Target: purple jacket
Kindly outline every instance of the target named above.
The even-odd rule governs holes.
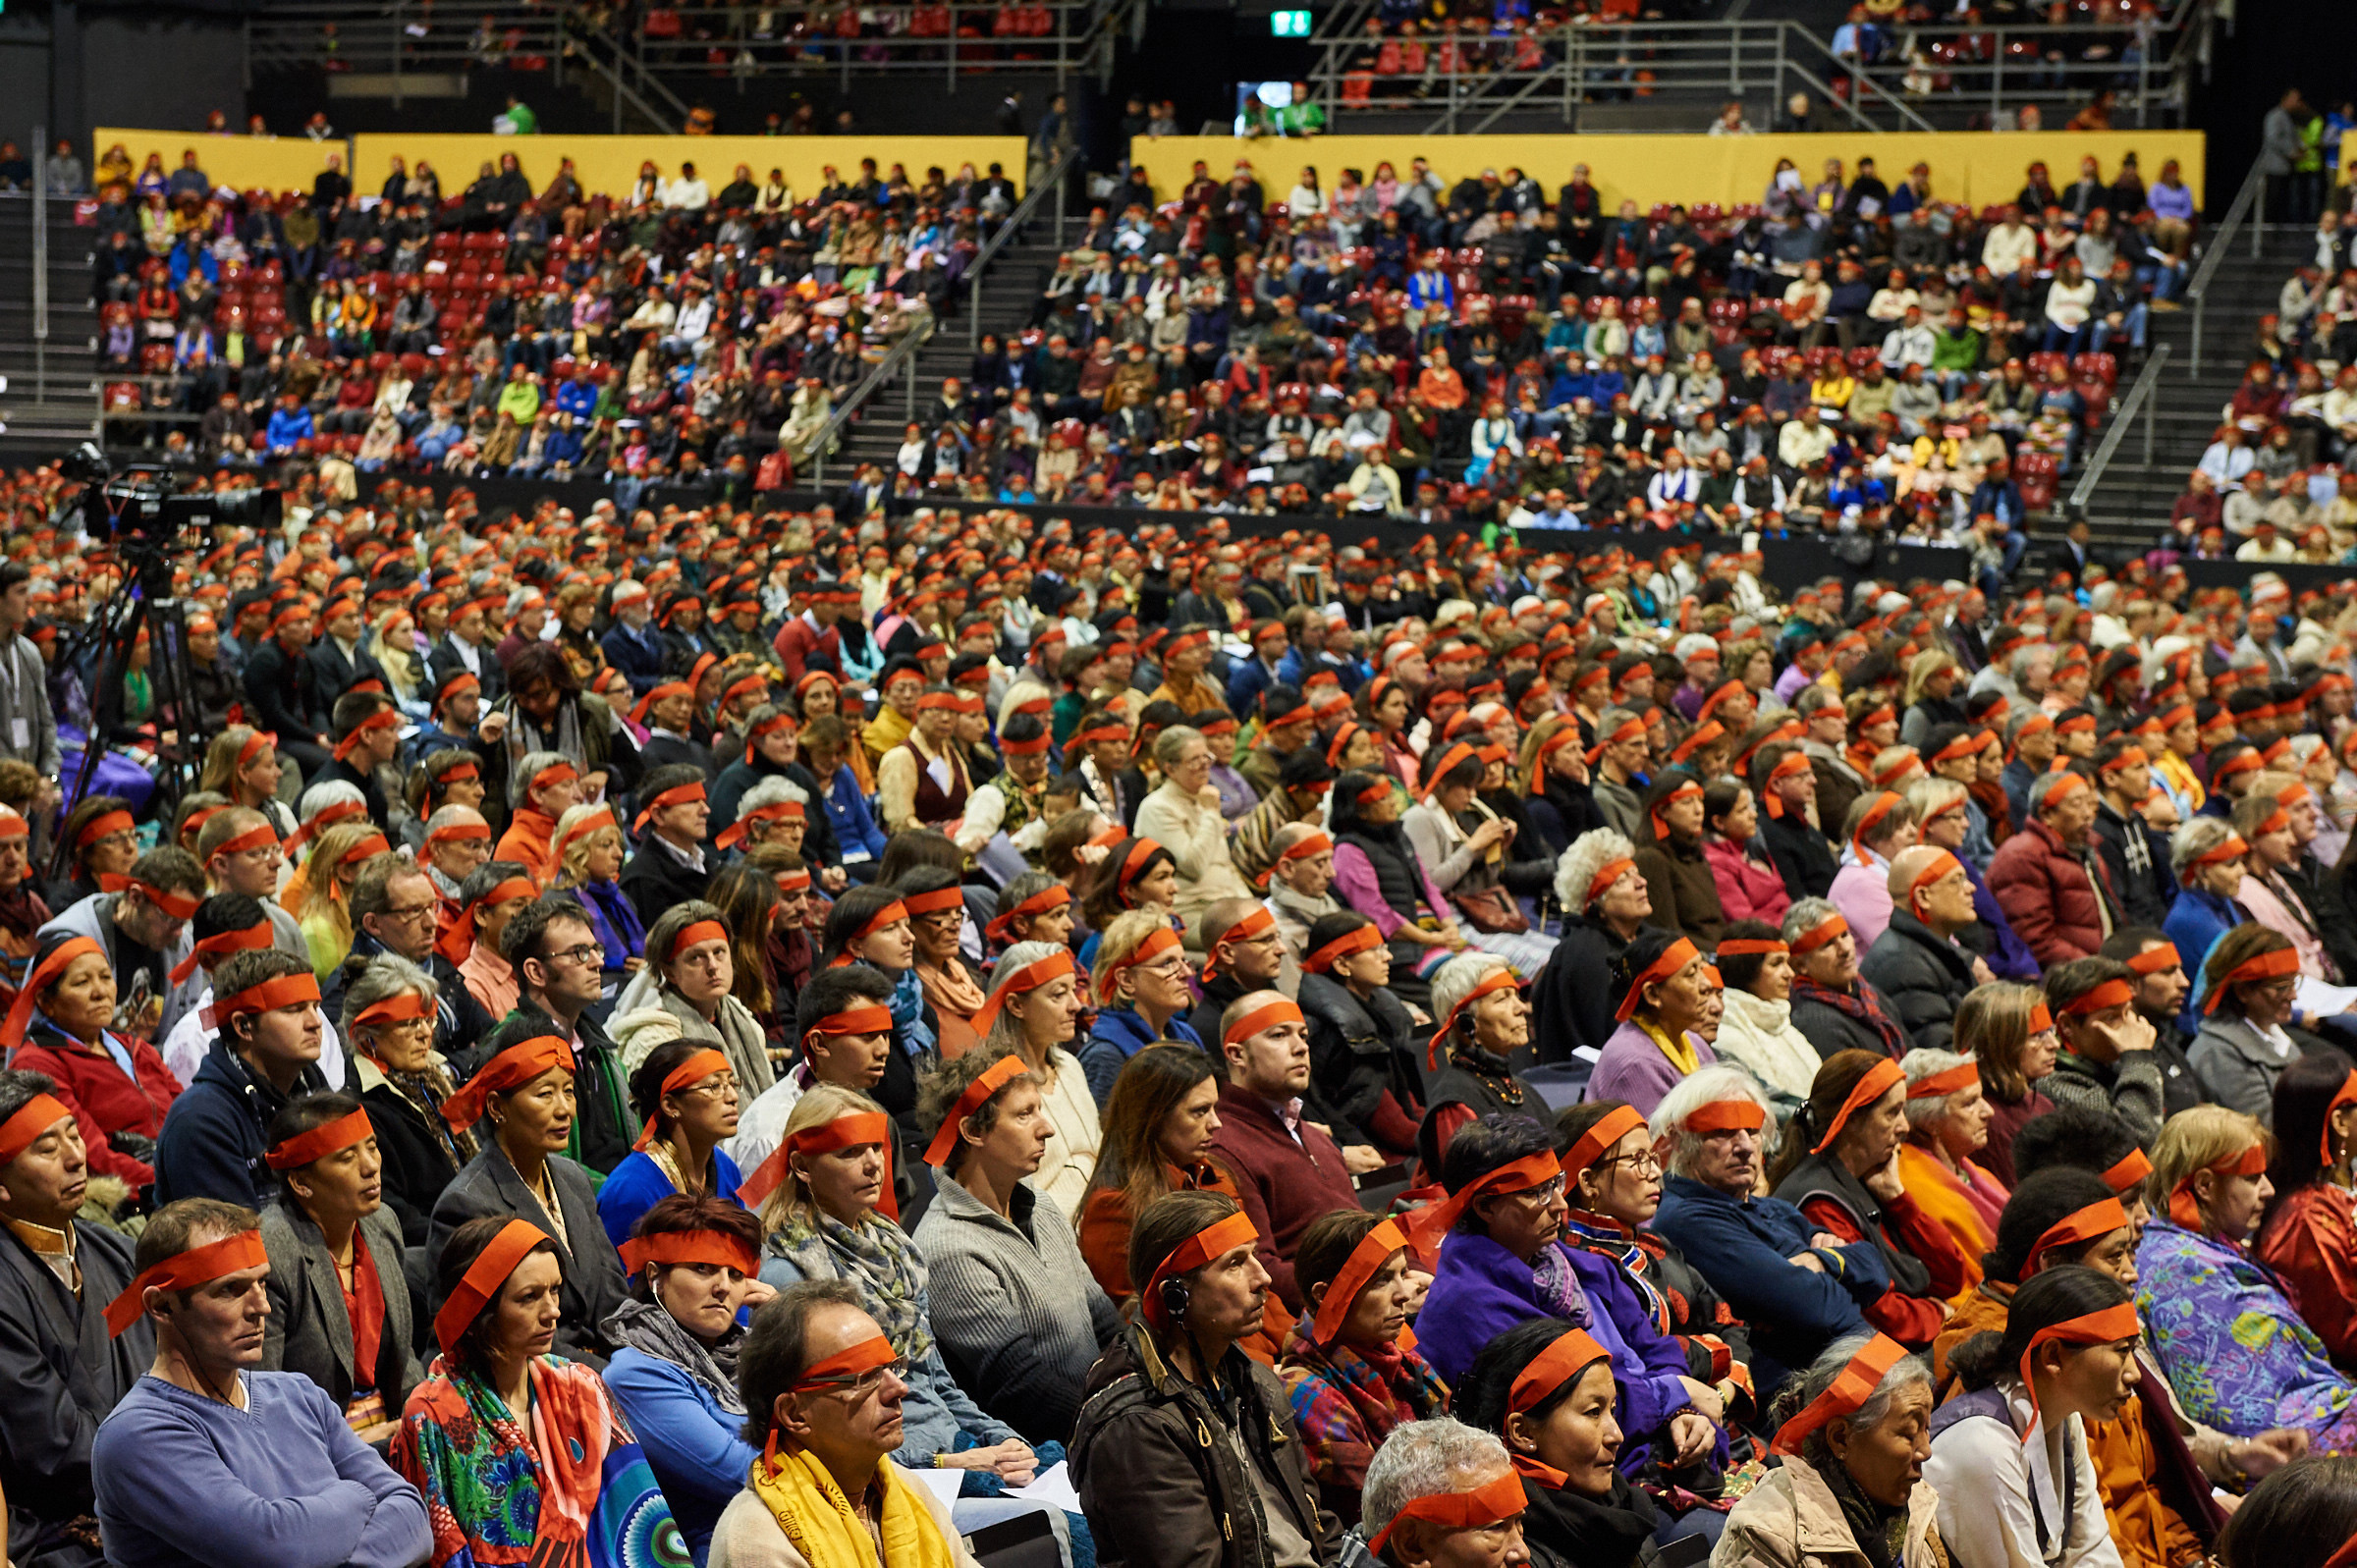
[[[1500,1332],[1536,1317],[1559,1315],[1540,1294],[1531,1268],[1485,1236],[1454,1230],[1443,1242],[1436,1276],[1417,1319],[1417,1351],[1453,1385],[1463,1378],[1481,1347]],[[1553,1250],[1560,1262],[1567,1262],[1586,1300],[1588,1321],[1580,1325],[1612,1354],[1619,1394],[1617,1417],[1627,1435],[1622,1464],[1641,1464],[1648,1454],[1648,1439],[1691,1402],[1680,1380],[1688,1364],[1674,1339],[1663,1334],[1610,1260],[1556,1243]]]
[[[1666,1094],[1684,1077],[1663,1052],[1659,1045],[1633,1021],[1622,1021],[1606,1042],[1582,1098],[1592,1102],[1617,1100],[1625,1102],[1647,1117]],[[1698,1066],[1710,1066],[1718,1061],[1710,1045],[1691,1033],[1687,1039],[1695,1050]]]

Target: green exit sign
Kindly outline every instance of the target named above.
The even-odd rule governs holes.
[[[1307,38],[1311,32],[1311,12],[1307,10],[1279,10],[1270,14],[1271,32],[1273,36]]]

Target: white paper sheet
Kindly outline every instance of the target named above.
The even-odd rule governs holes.
[[[927,1468],[906,1470],[902,1473],[915,1480],[929,1488],[945,1508],[954,1505],[959,1493],[963,1472],[956,1469]]]
[[[1081,1504],[1069,1476],[1067,1464],[1061,1461],[1035,1477],[1033,1483],[1024,1487],[1010,1487],[1007,1494],[1070,1512],[1081,1512]]]

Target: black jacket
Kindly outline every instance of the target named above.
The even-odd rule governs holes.
[[[707,857],[706,869],[700,872],[684,864],[666,848],[654,842],[651,832],[619,873],[618,881],[648,929],[668,908],[685,901],[705,898],[714,867]]]
[[[1764,817],[1761,836],[1791,898],[1827,897],[1839,865],[1833,842],[1800,816]]]
[[[432,1122],[390,1079],[372,1059],[355,1052],[353,1084],[368,1113],[382,1159],[383,1203],[400,1223],[405,1247],[422,1249],[428,1240],[432,1211],[459,1169],[435,1106]]]
[[[2101,801],[2091,829],[2095,843],[2104,860],[2125,923],[2158,929],[2165,923],[2177,886],[2170,871],[2168,838],[2155,833],[2140,816],[2123,818],[2107,801]]]
[[[134,1273],[132,1240],[110,1227],[77,1221],[73,1228],[83,1287],[78,1297],[13,1230],[0,1226],[0,1467],[8,1476],[8,1554],[17,1563],[96,1564],[99,1553],[67,1538],[63,1527],[95,1513],[90,1448],[98,1425],[148,1370],[154,1357],[153,1327],[143,1314],[118,1337],[110,1338],[103,1315],[107,1305],[129,1285]]]
[[[1090,1371],[1084,1404],[1069,1448],[1072,1476],[1096,1536],[1101,1568],[1261,1568],[1272,1559],[1267,1520],[1271,1497],[1282,1504],[1321,1568],[1337,1563],[1343,1531],[1319,1500],[1285,1390],[1275,1374],[1233,1348],[1218,1372],[1227,1396],[1220,1401],[1170,1368],[1146,1330],[1132,1324]]]
[[[1297,999],[1308,1023],[1313,1086],[1321,1099],[1334,1108],[1337,1118],[1330,1129],[1339,1145],[1374,1145],[1371,1127],[1386,1091],[1391,1091],[1402,1114],[1411,1119],[1419,1082],[1410,1053],[1413,1024],[1404,1006],[1386,989],[1378,988],[1363,1001],[1344,984],[1325,974],[1302,974]]]
[[[310,741],[325,730],[325,714],[319,702],[315,671],[305,654],[289,654],[276,638],[265,639],[246,662],[244,676],[250,723],[287,740]]]
[[[1530,991],[1537,1060],[1544,1065],[1570,1060],[1574,1050],[1583,1046],[1599,1052],[1617,1026],[1608,978],[1612,961],[1627,945],[1602,922],[1582,915],[1566,919],[1556,949],[1534,980]]]
[[[571,1240],[582,1243],[577,1250],[555,1236],[556,1226],[496,1141],[486,1138],[477,1156],[447,1187],[434,1208],[427,1251],[438,1257],[454,1231],[469,1220],[487,1217],[524,1219],[555,1238],[563,1273],[555,1353],[602,1367],[609,1347],[599,1326],[621,1306],[627,1295],[627,1281],[617,1253],[607,1237],[597,1210],[594,1178],[577,1163],[556,1155],[546,1162],[550,1184],[563,1214],[563,1227]]]
[[[1795,987],[1791,1000],[1791,1020],[1794,1026],[1826,1059],[1846,1049],[1864,1050],[1895,1060],[1904,1055],[1908,1044],[1905,1027],[1889,1001],[1862,974],[1857,984],[1859,999],[1878,1008],[1890,1022],[1896,1038],[1889,1041],[1867,1021],[1826,1000],[1812,988]]]
[[[1885,933],[1876,940],[1860,963],[1861,975],[1881,993],[1918,1049],[1952,1050],[1953,1016],[1962,1000],[1977,984],[1971,971],[1972,957],[1951,941],[1940,937],[1909,911],[1895,910]]]

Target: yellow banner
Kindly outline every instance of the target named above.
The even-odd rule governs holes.
[[[1158,199],[1176,198],[1201,160],[1213,180],[1226,181],[1237,159],[1249,160],[1270,203],[1284,201],[1304,165],[1317,169],[1322,189],[1331,192],[1345,167],[1370,180],[1387,160],[1402,179],[1419,155],[1452,186],[1462,178],[1515,167],[1541,184],[1551,202],[1577,163],[1586,162],[1609,214],[1625,198],[1647,210],[1656,203],[1760,203],[1781,159],[1790,158],[1807,186],[1820,182],[1827,159],[1839,159],[1848,179],[1862,156],[1875,159],[1879,178],[1895,189],[1918,161],[1930,165],[1933,198],[1980,208],[2013,200],[2032,162],[2045,162],[2057,189],[2076,181],[2081,157],[2094,156],[2107,183],[2116,175],[2123,155],[2133,151],[2148,189],[2174,158],[2199,209],[2204,192],[2205,137],[2201,132],[2118,131],[2103,133],[1809,134],[1726,137],[1669,135],[1529,135],[1461,136],[1336,135],[1302,139],[1210,137],[1135,138],[1130,159],[1148,170]]]
[[[880,178],[888,178],[895,163],[904,168],[912,184],[921,185],[934,166],[953,179],[967,162],[984,175],[996,161],[1019,190],[1024,183],[1025,143],[1021,137],[922,136],[834,137],[532,135],[366,134],[356,138],[356,187],[364,193],[381,189],[395,156],[404,157],[412,173],[420,160],[432,165],[446,196],[459,195],[505,153],[514,153],[534,191],[544,189],[568,158],[585,191],[623,197],[632,189],[644,164],[652,163],[666,182],[680,177],[682,165],[689,162],[715,194],[732,180],[740,164],[757,185],[778,169],[797,199],[811,197],[828,183],[825,168],[832,165],[846,182],[858,178],[861,158],[874,158]]]
[[[308,190],[331,157],[343,164],[352,150],[343,138],[318,141],[301,137],[217,136],[197,133],[100,127],[92,132],[92,144],[101,156],[118,145],[129,154],[135,172],[143,169],[150,153],[157,155],[167,176],[181,168],[185,152],[194,150],[198,166],[216,189],[226,184],[244,191],[256,189]]]

